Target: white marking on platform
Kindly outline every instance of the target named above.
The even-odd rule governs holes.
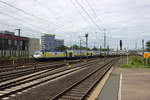
[[[118,95],[118,100],[121,100],[121,93],[122,81],[122,72],[120,75],[120,82]]]

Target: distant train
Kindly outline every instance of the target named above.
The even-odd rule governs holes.
[[[108,52],[104,51],[106,52],[102,51],[104,52],[96,51],[92,51],[80,50],[82,51],[78,50],[68,50],[63,52],[55,51],[43,50],[39,50],[41,51],[36,51],[33,56],[35,60],[36,59],[39,60],[54,59],[64,59],[68,58],[66,59],[78,58],[83,57],[81,58],[86,58],[88,55],[89,59],[91,57],[103,56],[105,55],[103,54],[112,56],[119,55],[118,53],[110,51]]]

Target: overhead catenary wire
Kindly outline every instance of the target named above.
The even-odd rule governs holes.
[[[104,30],[106,30],[106,28],[102,26],[103,25],[102,20],[98,17],[97,16],[95,11],[93,7],[89,2],[88,0],[85,0],[88,5],[88,6],[91,10],[93,14],[93,16],[96,22],[97,18],[98,18],[98,19],[101,23],[102,24],[101,27],[103,27]],[[112,39],[107,39],[108,44],[111,40]],[[99,38],[98,40],[100,40]],[[108,37],[107,36],[107,38],[108,38]],[[111,38],[111,37],[110,36],[110,38]]]
[[[2,27],[6,27],[8,28],[6,29],[11,28],[11,30],[17,29],[19,27],[17,26],[4,23],[0,23],[1,26],[2,24]],[[41,32],[31,29],[28,29],[22,28],[24,31],[24,32],[30,33],[31,31],[36,33],[38,33],[36,32],[41,33]],[[29,30],[30,30],[30,31],[29,32]],[[25,34],[26,34],[27,33],[25,33]]]
[[[99,26],[99,25],[96,24],[96,23],[90,15],[85,9],[79,2],[80,1],[76,0],[75,1],[79,6],[85,13],[89,18],[93,24],[97,27],[100,32],[103,31]]]
[[[89,2],[88,0],[84,0],[87,2],[88,6],[91,10],[93,14],[93,16],[95,19],[96,22],[97,20],[97,18],[98,18],[99,22],[100,20],[101,24],[103,24],[101,19],[99,17],[96,17],[98,16],[97,15],[93,7]],[[100,26],[104,28],[102,29],[107,29],[102,26],[102,25]]]
[[[83,6],[77,1],[79,0],[75,0],[76,2],[80,7],[87,15],[93,24],[97,27],[100,32],[103,32],[103,29],[101,29],[94,19],[93,19]],[[98,40],[100,40],[99,38]],[[97,37],[96,36],[96,38],[97,38]]]
[[[83,16],[81,12],[80,11],[80,10],[75,4],[73,1],[74,0],[70,0],[71,3],[80,15],[87,24],[90,24],[88,20],[86,20],[85,16]]]
[[[7,16],[17,21],[24,22],[22,23],[27,24],[33,27],[36,27],[38,30],[42,28],[29,23],[26,23],[26,21],[22,21],[24,20],[18,18],[6,13],[0,11],[0,14],[3,15]],[[45,28],[44,30],[46,30]],[[31,29],[31,28],[30,27],[30,29]]]
[[[3,28],[1,29],[5,29],[5,26],[7,30],[8,29],[14,31],[14,29],[17,29],[18,27],[8,24],[2,23],[0,23],[1,28],[0,29]],[[20,33],[24,33],[21,35],[26,37],[27,34],[27,37],[33,37],[34,33],[33,35],[33,32],[30,31],[25,29],[26,28],[22,28],[23,31]],[[39,36],[35,35],[34,38],[36,36],[37,37]],[[35,30],[35,32],[36,32],[36,31]]]
[[[0,3],[2,3],[6,5],[19,11],[25,14],[35,18],[39,20],[44,21],[46,23],[50,22],[50,23],[54,25],[60,30],[65,33],[66,33],[63,29],[63,28],[58,25],[57,24],[52,22],[48,20],[46,20],[38,16],[32,14],[22,9],[16,7],[2,0],[0,0]]]
[[[49,23],[50,22],[44,19],[43,21],[43,17],[39,17],[39,16],[37,16],[38,18],[36,18],[37,19],[40,20],[41,22],[43,22],[43,23]],[[17,10],[22,12],[27,15],[32,16],[32,18],[35,18],[36,15],[34,15],[32,13],[28,13],[28,12],[27,13],[24,13],[23,11],[27,12],[25,10],[22,11],[22,9],[21,10]],[[41,29],[42,30],[42,28],[40,28],[40,26],[35,27],[38,28],[39,31]],[[5,0],[0,0],[0,2]],[[64,30],[63,32],[67,33]],[[85,15],[83,19],[85,19]],[[30,26],[34,27],[34,26],[32,26],[32,24]],[[27,25],[28,23],[24,24]],[[42,18],[41,20],[39,18]],[[86,20],[86,22],[89,22]],[[16,7],[15,9],[18,8]],[[45,31],[45,29],[43,29]],[[37,24],[35,25],[36,26]],[[6,2],[7,3],[7,2]],[[8,3],[9,4],[9,3]],[[14,7],[14,6],[13,6]],[[20,9],[20,8],[19,8]],[[30,14],[30,15],[29,14]],[[30,23],[29,23],[30,24]],[[33,24],[34,25],[34,24]],[[60,29],[60,28],[59,28]]]
[[[87,18],[81,14],[80,10],[75,4],[73,1],[74,0],[70,0],[70,1],[72,4],[76,9],[83,19],[87,24],[92,24],[88,22],[89,21],[85,19]],[[95,23],[95,22],[94,21],[94,23]],[[97,37],[96,36],[96,38],[97,38]],[[100,39],[99,38],[99,40],[100,40]]]
[[[66,19],[66,17],[59,15],[61,14],[54,11],[54,10],[48,7],[42,3],[41,4],[40,0],[36,0],[37,3],[42,7],[46,9],[47,9],[50,14],[52,13],[56,15],[54,16],[58,16],[59,18],[64,20],[65,22],[70,23],[71,23],[71,20],[69,19],[70,20]]]

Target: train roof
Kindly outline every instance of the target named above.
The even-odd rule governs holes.
[[[40,50],[40,52],[66,52],[64,51],[60,51],[48,50]],[[80,50],[68,50],[66,51],[76,52],[80,52]],[[88,50],[88,52],[100,52],[98,51]],[[81,50],[81,52],[86,52],[86,50]]]
[[[60,51],[48,50],[40,50],[40,52],[66,52],[64,51]]]

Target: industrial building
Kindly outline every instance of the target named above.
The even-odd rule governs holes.
[[[53,50],[51,51],[55,50],[55,48],[61,45],[64,45],[64,40],[60,39],[55,39],[55,35],[53,34],[45,34],[41,36],[41,41],[42,49],[45,50]]]
[[[16,36],[14,32],[4,31],[0,31],[0,57],[13,56],[28,56],[33,55],[33,52],[37,50],[40,50],[40,44],[39,40],[40,41],[39,39],[31,38],[24,37],[20,36]]]
[[[15,33],[14,32],[4,31],[0,31],[0,56],[23,56],[28,54],[28,38],[24,37],[15,36]]]
[[[39,51],[41,49],[40,46],[40,39],[36,38],[29,38],[29,56],[33,56],[33,55],[35,51]]]

